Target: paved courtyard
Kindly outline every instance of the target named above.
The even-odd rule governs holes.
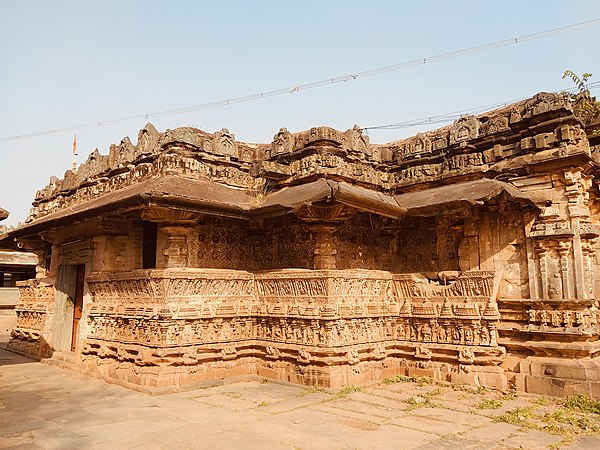
[[[573,449],[600,448],[600,417],[554,399],[525,395],[508,395],[482,390],[466,390],[462,386],[439,385],[426,380],[398,378],[370,387],[355,386],[340,390],[325,390],[260,380],[235,383],[209,388],[158,396],[151,396],[70,371],[30,360],[0,348],[0,448],[31,448],[174,449],[178,448],[291,449],[450,449],[568,448]]]

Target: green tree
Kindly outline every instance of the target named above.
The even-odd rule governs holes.
[[[577,88],[577,92],[567,94],[573,106],[574,113],[584,124],[586,128],[593,125],[598,125],[600,121],[600,102],[596,101],[595,97],[591,96],[587,83],[592,74],[590,73],[583,73],[580,77],[572,71],[567,69],[562,76],[563,79],[567,78],[571,79]],[[596,128],[592,130],[592,135],[600,134],[600,128]]]

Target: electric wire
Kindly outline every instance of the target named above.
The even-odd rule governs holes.
[[[394,130],[447,122],[451,122],[458,119],[467,114],[477,114],[498,108],[504,107],[526,99],[530,97],[524,97],[517,99],[496,103],[465,109],[416,119],[412,119],[408,121],[385,125],[361,127],[362,130],[368,132],[372,130]],[[600,87],[600,81],[585,84],[588,90],[593,90]],[[575,92],[579,88],[573,87],[574,88],[565,89],[561,91],[554,92]]]
[[[0,142],[22,139],[75,131],[82,129],[135,120],[193,112],[257,100],[281,95],[290,94],[323,86],[346,82],[396,71],[420,65],[437,62],[508,46],[584,29],[600,25],[600,19],[592,20],[545,31],[498,41],[454,51],[441,54],[368,70],[321,80],[258,93],[195,105],[179,108],[87,123],[66,127],[2,137],[0,137]]]

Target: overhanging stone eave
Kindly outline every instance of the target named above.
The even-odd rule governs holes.
[[[140,207],[140,209],[147,207],[162,207],[194,213],[239,219],[248,219],[249,213],[248,209],[229,207],[217,202],[204,202],[200,203],[196,202],[192,199],[171,197],[152,197],[147,203]]]
[[[151,204],[156,205],[176,206],[191,210],[211,214],[227,215],[239,218],[243,217],[245,212],[249,210],[251,197],[242,190],[233,188],[213,182],[191,180],[173,175],[147,181],[112,192],[85,203],[63,209],[42,217],[24,225],[10,232],[10,236],[19,238],[62,226],[71,223],[101,216],[119,214],[123,212],[142,208]],[[221,201],[215,198],[224,198]]]
[[[400,206],[406,208],[408,216],[415,216],[426,217],[449,214],[468,210],[475,206],[482,206],[492,200],[501,197],[508,201],[514,201],[526,207],[537,208],[534,201],[526,194],[511,184],[496,180],[484,178],[477,180],[401,194],[395,195],[394,198]]]
[[[392,196],[382,193],[355,186],[342,182],[323,178],[309,183],[286,187],[272,194],[268,194],[260,205],[253,208],[248,214],[255,217],[282,215],[295,212],[314,203],[338,203],[363,212],[367,212],[394,219],[398,219],[406,214],[406,210],[398,205]]]
[[[556,155],[549,151],[544,155],[542,151],[536,154],[531,154],[518,156],[510,160],[503,160],[490,166],[490,172],[497,173],[503,173],[512,172],[524,175],[529,174],[537,174],[543,172],[551,172],[569,166],[580,167],[585,171],[593,167],[597,167],[600,162],[596,159],[586,150],[569,151],[566,155]]]

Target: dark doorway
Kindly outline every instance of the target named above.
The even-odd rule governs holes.
[[[142,238],[142,268],[147,269],[156,268],[157,237],[157,223],[153,222],[143,221]]]
[[[78,325],[80,320],[82,316],[83,308],[84,282],[85,282],[85,265],[79,265],[75,267],[77,268],[76,277],[76,285],[74,301],[73,324],[72,334],[71,351],[75,351],[76,346],[77,342],[77,335]]]

